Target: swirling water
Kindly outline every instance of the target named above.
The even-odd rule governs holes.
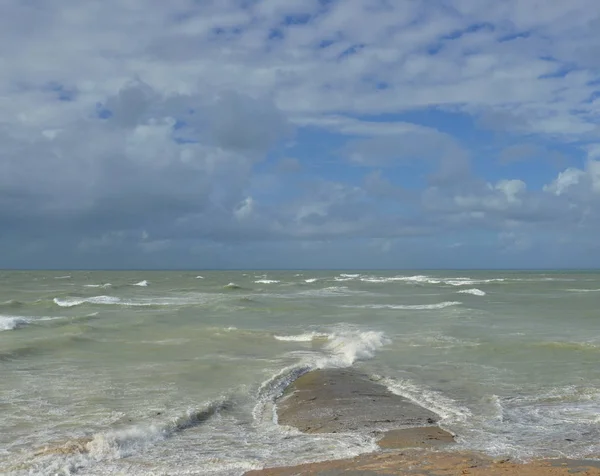
[[[600,274],[593,272],[432,271],[428,272],[339,271],[118,272],[96,271],[49,272],[3,271],[0,279],[0,474],[241,474],[248,469],[349,456],[375,449],[373,439],[357,434],[304,435],[276,424],[273,401],[291,380],[313,368],[352,367],[377,376],[391,389],[440,414],[443,426],[457,435],[459,447],[515,457],[600,457],[600,437]]]

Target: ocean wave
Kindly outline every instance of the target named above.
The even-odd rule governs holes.
[[[441,423],[454,423],[467,421],[472,415],[471,411],[467,408],[460,405],[453,399],[444,395],[441,393],[418,384],[408,379],[401,379],[385,378],[381,377],[380,382],[388,388],[394,394],[404,397],[429,410],[434,412],[442,418]]]
[[[377,350],[392,341],[379,331],[366,331],[355,329],[342,329],[321,335],[329,339],[320,352],[313,352],[305,354],[299,363],[287,367],[261,384],[258,391],[256,404],[253,411],[254,419],[260,421],[271,421],[277,424],[275,401],[293,381],[312,370],[330,368],[343,368],[352,366],[356,361],[372,358]],[[302,338],[307,334],[301,334]]]
[[[418,284],[439,284],[443,282],[439,279],[433,278],[423,275],[416,275],[414,276],[406,276],[384,277],[378,277],[370,276],[362,277],[360,280],[364,282],[371,283],[381,283],[402,282],[406,282]]]
[[[498,282],[505,282],[506,278],[479,279],[463,278],[455,278],[453,279],[449,279],[442,281],[446,284],[454,286],[464,286],[471,285],[484,284]]]
[[[581,293],[600,292],[600,289],[584,289],[586,288],[580,289],[576,288],[572,288],[570,289],[566,289],[566,291],[571,292]]]
[[[222,287],[225,289],[232,290],[236,290],[243,289],[242,286],[239,285],[233,282],[231,282],[226,285]]]
[[[205,279],[203,276],[199,275],[194,278],[196,279]]]
[[[18,308],[24,306],[25,304],[24,302],[12,299],[0,303],[0,308]]]
[[[315,339],[320,338],[329,338],[329,334],[325,333],[313,332],[305,333],[297,335],[274,335],[274,338],[281,341],[296,342],[310,342]]]
[[[135,425],[126,428],[97,433],[91,436],[67,441],[63,444],[47,446],[35,452],[34,456],[60,455],[80,457],[84,456],[90,458],[86,460],[78,459],[77,463],[83,466],[99,461],[125,458],[145,450],[149,447],[188,429],[202,424],[217,414],[229,408],[231,404],[229,400],[222,398],[207,403],[198,409],[192,409],[179,416],[163,422]]]
[[[340,277],[345,278],[357,278],[361,275],[359,274],[350,274],[342,273],[341,272]]]
[[[120,304],[122,303],[120,298],[116,297],[101,295],[103,296],[97,296],[85,298],[54,298],[53,301],[56,304],[61,307],[72,307],[77,306],[88,303],[91,304]]]
[[[255,280],[254,283],[259,284],[273,284],[280,283],[280,281],[279,280],[263,279],[257,279],[259,280]]]
[[[71,275],[65,275],[61,276],[55,276],[54,279],[70,279],[71,277]]]
[[[93,288],[107,288],[112,286],[112,284],[110,283],[106,283],[104,284],[89,284],[83,285],[84,287]]]
[[[149,286],[150,283],[146,280],[143,280],[139,282],[133,284],[133,286],[145,287]]]
[[[482,284],[506,281],[506,278],[501,278],[479,279],[467,277],[444,278],[440,277],[434,277],[426,275],[414,275],[410,276],[395,276],[391,277],[371,276],[364,276],[360,277],[360,280],[367,283],[390,283],[399,282],[413,284],[428,284],[441,285],[462,286]]]
[[[5,331],[17,329],[22,327],[30,323],[30,319],[18,316],[8,316],[0,315],[0,331]]]
[[[312,289],[299,292],[291,296],[304,296],[327,297],[331,297],[347,295],[360,294],[370,294],[368,291],[352,290],[346,286],[331,286],[326,288],[316,289]]]
[[[318,278],[309,278],[304,280],[305,282],[310,284],[313,283],[314,283],[318,281]]]
[[[462,304],[462,302],[456,301],[446,301],[441,303],[429,304],[403,305],[372,304],[364,305],[345,305],[340,307],[351,308],[380,309],[401,310],[434,310],[443,309],[449,307],[457,306]]]
[[[457,291],[457,293],[468,294],[474,295],[477,296],[485,296],[486,294],[486,292],[476,288],[472,288],[470,289],[466,289]]]

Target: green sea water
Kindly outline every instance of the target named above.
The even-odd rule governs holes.
[[[0,474],[241,474],[248,469],[350,456],[375,449],[373,438],[358,434],[304,435],[276,424],[273,401],[289,381],[311,368],[352,367],[377,377],[394,392],[407,397],[441,415],[443,426],[457,435],[458,447],[525,459],[533,457],[600,457],[600,272],[426,271],[238,271],[218,272],[0,271]]]

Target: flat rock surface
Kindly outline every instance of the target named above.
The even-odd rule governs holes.
[[[277,404],[278,420],[280,424],[296,427],[302,432],[311,433],[357,432],[372,433],[410,427],[431,427],[435,426],[439,418],[436,414],[418,405],[403,397],[393,394],[384,386],[353,370],[341,369],[329,369],[309,372],[292,383]]]
[[[354,476],[397,475],[428,476],[457,476],[461,475],[480,476],[567,476],[576,474],[578,476],[600,476],[600,469],[597,461],[573,460],[560,460],[534,461],[522,464],[508,460],[494,460],[485,456],[468,453],[450,453],[410,450],[399,452],[362,455],[355,458],[306,464],[292,467],[273,468],[247,472],[245,476],[295,476],[308,475],[331,476],[335,475]]]

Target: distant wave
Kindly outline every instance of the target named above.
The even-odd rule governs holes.
[[[89,284],[83,285],[84,287],[95,288],[107,288],[112,286],[112,284],[110,283],[106,283],[104,284]]]
[[[70,279],[71,277],[71,275],[65,275],[63,276],[57,276],[53,278],[55,279]]]
[[[345,305],[341,307],[350,308],[382,309],[407,310],[432,310],[443,309],[449,307],[460,305],[462,304],[462,302],[456,301],[446,301],[441,303],[429,304],[403,305],[370,304],[362,305]]]
[[[431,284],[440,285],[463,286],[506,281],[506,278],[474,279],[476,278],[462,277],[450,278],[434,277],[423,275],[415,275],[413,276],[397,276],[389,277],[367,276],[361,276],[360,280],[367,283],[386,283],[401,282],[413,284]]]
[[[242,286],[232,282],[231,282],[224,286],[223,287],[224,289],[235,290],[243,289],[242,288]]]
[[[583,293],[596,292],[600,292],[600,289],[567,289],[566,291],[570,292]]]
[[[254,418],[259,421],[271,420],[276,424],[277,418],[274,402],[283,392],[290,383],[311,370],[329,368],[343,368],[352,366],[358,360],[363,360],[372,358],[377,350],[391,342],[381,331],[365,331],[348,328],[342,328],[333,332],[326,334],[328,341],[323,347],[321,352],[316,352],[308,354],[297,364],[285,368],[264,382],[259,388],[257,398],[258,402],[255,406],[253,412]]]
[[[16,308],[21,307],[25,305],[26,304],[22,302],[17,300],[12,299],[6,301],[2,303],[0,303],[0,308]]]
[[[143,280],[137,283],[133,284],[134,286],[145,287],[149,286],[149,282],[147,280]]]
[[[466,289],[457,291],[457,293],[468,294],[474,295],[477,296],[485,296],[486,294],[485,292],[481,290],[476,288],[471,288],[473,289]]]
[[[91,436],[69,441],[63,444],[46,447],[36,452],[34,456],[41,456],[55,454],[77,457],[78,466],[85,466],[99,460],[111,460],[123,458],[133,455],[155,444],[172,437],[185,430],[201,425],[218,413],[227,409],[232,405],[227,399],[222,398],[207,403],[199,408],[190,410],[182,415],[160,423],[152,423],[135,425],[121,429],[97,433]]]
[[[17,329],[26,325],[30,323],[30,319],[17,316],[8,316],[0,315],[0,331],[5,331]]]
[[[317,279],[319,278],[309,278],[304,280],[306,281],[304,282],[309,283],[313,283],[319,280]]]
[[[117,304],[121,303],[121,299],[117,297],[107,296],[99,296],[84,298],[53,298],[54,303],[61,307],[72,307],[88,303],[93,304]]]
[[[305,333],[297,335],[275,335],[274,338],[281,341],[296,342],[310,342],[317,338],[329,338],[329,334],[325,333],[313,332]]]
[[[259,280],[254,281],[254,283],[259,284],[273,284],[280,283],[280,281],[278,280],[263,279],[259,279]]]

